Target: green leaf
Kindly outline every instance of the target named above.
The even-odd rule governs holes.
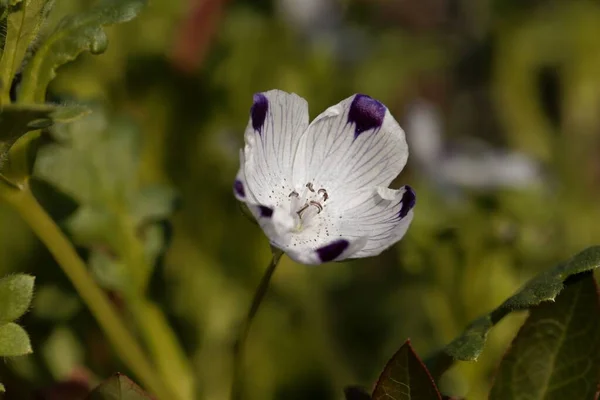
[[[432,378],[424,365],[414,351],[408,339],[387,364],[377,383],[372,396],[373,400],[441,400],[441,396]]]
[[[32,312],[37,318],[53,320],[67,320],[73,317],[82,308],[82,304],[77,296],[63,290],[57,286],[48,284],[37,288],[33,303]]]
[[[568,285],[554,302],[545,302],[533,308],[527,320],[512,343],[499,368],[490,396],[490,400],[511,399],[517,400],[536,399],[594,399],[600,374],[600,310],[596,285],[591,273],[584,273],[582,279]]]
[[[592,271],[600,266],[600,246],[593,246],[579,253],[569,260],[553,268],[541,273],[529,281],[514,295],[508,299],[492,312],[479,318],[470,324],[462,334],[440,351],[428,358],[426,362],[436,380],[457,360],[466,361],[476,361],[484,348],[489,330],[508,314],[514,311],[526,310],[546,301],[553,301],[564,287],[564,281],[573,275],[588,271]]]
[[[118,373],[99,385],[85,400],[151,400],[153,398],[125,375]]]
[[[164,247],[163,233],[155,221],[166,217],[172,212],[174,195],[171,189],[159,185],[147,186],[141,184],[139,176],[141,144],[139,130],[131,121],[122,118],[109,120],[99,109],[87,117],[69,124],[57,125],[50,131],[59,142],[40,148],[34,174],[50,183],[79,203],[79,208],[65,223],[77,244],[92,248],[91,260],[94,267],[104,265],[109,270],[105,275],[96,270],[96,275],[109,278],[111,288],[132,288],[144,290],[156,260]]]
[[[22,327],[14,323],[11,322],[4,325],[0,326],[0,356],[5,357],[19,356],[33,353],[28,335]]]
[[[0,280],[0,324],[10,322],[15,320],[22,316],[28,309],[32,300],[34,284],[34,277],[23,274],[19,274],[6,277]]]
[[[8,103],[11,84],[16,73],[19,69],[31,44],[36,38],[42,25],[51,9],[55,0],[23,0],[19,6],[11,10],[6,21],[6,35],[5,44],[0,61],[0,86],[2,90],[1,98],[3,103]],[[18,2],[13,1],[13,6]]]
[[[61,381],[68,380],[74,371],[84,363],[84,356],[85,352],[79,339],[72,330],[63,325],[58,325],[50,334],[46,339],[39,353],[41,353],[49,371],[53,378],[57,381]]]
[[[0,393],[4,393],[5,392],[5,388],[3,384],[1,382],[0,385]]]
[[[30,131],[35,131],[50,126],[55,123],[60,122],[69,122],[89,112],[87,108],[80,106],[63,106],[47,104],[39,105],[7,105],[0,109],[0,171],[2,171],[9,151],[16,141]]]
[[[133,216],[137,222],[141,222],[151,220],[160,220],[169,217],[173,211],[175,202],[177,197],[176,192],[172,189],[163,185],[153,185],[141,189],[134,200],[135,203]]]
[[[78,55],[85,51],[89,51],[94,54],[100,54],[106,50],[108,42],[103,26],[129,21],[136,17],[146,3],[146,0],[105,0],[98,6],[84,13],[64,18],[58,25],[54,31],[40,46],[25,70],[19,100],[27,102],[43,102],[48,85],[55,76],[58,67],[77,58]]]

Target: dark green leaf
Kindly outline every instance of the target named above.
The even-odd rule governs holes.
[[[380,377],[372,396],[373,400],[441,400],[441,396],[437,388],[425,366],[413,350],[410,341],[406,341],[403,345],[387,364],[383,372]]]
[[[99,54],[105,51],[108,41],[103,26],[129,21],[138,15],[147,0],[105,0],[98,6],[84,13],[64,18],[58,25],[54,31],[40,46],[32,59],[28,64],[25,70],[19,100],[27,102],[43,102],[48,84],[55,76],[58,67],[77,58],[79,54],[85,51],[89,51],[94,54]]]
[[[600,266],[600,246],[595,246],[582,251],[569,260],[551,269],[541,273],[528,282],[514,295],[508,299],[491,313],[480,318],[471,323],[462,334],[443,349],[428,359],[426,363],[434,371],[433,375],[436,379],[450,367],[455,360],[472,361],[478,358],[484,348],[489,330],[505,316],[513,311],[526,310],[543,302],[554,300],[563,288],[565,280],[573,275],[588,271],[592,271]]]
[[[9,92],[14,76],[21,66],[28,49],[36,38],[41,27],[47,15],[54,4],[54,0],[24,0],[20,6],[13,9],[9,14],[6,20],[6,35],[5,44],[0,61],[0,86],[2,89],[2,103],[9,103]],[[13,1],[13,5],[17,2]]]
[[[2,324],[16,320],[24,314],[29,307],[33,295],[34,281],[34,277],[23,274],[19,274],[6,277],[0,280],[0,324]]]
[[[99,385],[85,400],[149,400],[154,399],[130,379],[127,376],[117,373],[110,378]]]
[[[85,114],[89,111],[87,108],[79,106],[63,106],[47,104],[39,105],[8,105],[0,109],[0,171],[2,171],[9,151],[16,141],[28,132],[37,130],[42,127],[46,127],[58,122],[67,122],[77,118]]]
[[[14,323],[11,322],[0,326],[0,356],[5,357],[19,356],[33,353],[28,335],[22,327]]]
[[[585,273],[585,277],[567,286],[557,298],[555,302],[545,302],[533,308],[527,320],[516,337],[501,364],[490,395],[490,400],[511,399],[517,400],[536,399],[594,399],[600,374],[600,310],[596,285],[591,273]]]
[[[371,400],[371,396],[363,389],[359,387],[348,387],[344,389],[345,400]]]

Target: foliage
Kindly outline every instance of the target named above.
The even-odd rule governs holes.
[[[153,399],[137,385],[127,377],[121,374],[116,374],[102,383],[90,393],[86,400],[149,400]]]
[[[445,2],[316,1],[312,19],[292,1],[143,0],[0,0],[0,276],[36,275],[36,293],[29,313],[19,319],[36,354],[0,364],[0,375],[11,396],[29,399],[73,384],[84,394],[102,378],[121,370],[159,399],[229,398],[232,372],[231,357],[241,321],[270,256],[269,246],[259,230],[242,216],[231,193],[252,93],[275,88],[296,92],[309,101],[312,115],[355,92],[370,94],[385,103],[407,132],[411,155],[401,181],[410,183],[420,196],[413,224],[403,242],[377,258],[307,269],[283,257],[254,321],[241,370],[247,399],[336,399],[347,384],[346,398],[364,399],[407,391],[405,385],[420,385],[454,399],[508,398],[515,391],[538,398],[592,397],[595,361],[582,352],[597,347],[597,310],[591,277],[582,272],[597,268],[600,236],[598,147],[600,91],[598,34],[600,5],[588,0],[462,2],[448,9]],[[441,158],[467,154],[467,159],[516,152],[541,166],[540,185],[467,187],[443,179],[445,171],[421,158],[419,140],[441,131]],[[114,375],[94,393],[110,397],[135,385],[123,375]],[[12,351],[24,342],[14,322],[6,320],[5,348]],[[434,109],[434,119],[414,119],[419,103]],[[466,171],[470,177],[484,175],[484,167]],[[546,268],[585,250],[552,270]]]
[[[3,277],[0,281],[0,357],[12,357],[25,355],[31,353],[32,349],[29,337],[23,328],[13,321],[18,319],[28,310],[33,296],[34,280],[32,276],[20,274]],[[4,391],[4,387],[0,382],[0,391]]]
[[[501,364],[490,393],[490,399],[515,399],[540,398],[557,399],[573,396],[583,399],[594,399],[600,384],[600,351],[600,299],[592,271],[600,266],[600,247],[593,247],[582,252],[554,268],[544,272],[526,283],[522,290],[508,299],[493,312],[471,324],[461,336],[453,341],[429,363],[435,367],[436,381],[449,365],[452,359],[473,360],[482,352],[489,329],[510,311],[531,309],[530,315],[513,341]],[[372,395],[372,399],[441,399],[433,379],[407,341],[390,360],[381,375]],[[352,395],[345,394],[347,399],[353,399]],[[438,366],[444,362],[443,370]]]

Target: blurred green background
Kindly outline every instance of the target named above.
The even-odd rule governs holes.
[[[249,399],[338,399],[345,385],[358,384],[370,389],[391,354],[409,337],[422,358],[457,335],[469,321],[495,307],[529,278],[600,239],[600,3],[580,0],[237,0],[153,0],[137,20],[109,29],[109,50],[101,56],[86,55],[60,69],[48,99],[60,102],[94,102],[108,115],[132,117],[142,134],[140,182],[169,184],[179,193],[178,210],[163,226],[171,244],[152,276],[152,295],[168,316],[192,363],[199,399],[227,399],[231,372],[231,347],[254,290],[271,256],[264,234],[242,215],[231,192],[253,93],[276,88],[299,94],[309,102],[311,117],[358,91],[383,101],[407,132],[411,157],[395,186],[410,184],[418,192],[415,219],[404,240],[377,258],[312,267],[298,265],[284,257],[249,337],[245,371]],[[32,337],[35,355],[1,363],[0,373],[12,399],[50,398],[48,387],[83,376],[99,379],[124,370],[51,256],[12,210],[0,204],[0,275],[21,271],[36,275],[37,295],[31,312],[21,321]],[[494,328],[485,352],[477,363],[461,363],[447,374],[441,388],[471,399],[485,399],[496,366],[524,317],[516,314]],[[60,222],[75,207],[45,187],[46,205]],[[50,19],[90,8],[92,0],[59,0]]]

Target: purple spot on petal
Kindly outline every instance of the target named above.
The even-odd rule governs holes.
[[[260,214],[261,217],[267,218],[271,218],[273,214],[273,209],[269,207],[263,206],[259,206]]]
[[[355,139],[362,133],[371,129],[380,128],[383,123],[386,111],[386,107],[378,101],[366,95],[357,94],[351,104],[348,116],[348,123],[355,123]]]
[[[404,194],[400,203],[401,207],[399,214],[399,218],[404,218],[408,213],[416,204],[416,195],[414,191],[409,185],[404,186],[405,190]]]
[[[322,263],[323,262],[327,262],[335,260],[338,257],[349,247],[350,243],[346,239],[341,239],[319,248],[316,251]]]
[[[237,195],[242,198],[245,198],[245,189],[243,183],[239,180],[236,179],[234,183],[234,190]]]
[[[263,93],[258,93],[253,95],[253,104],[251,108],[250,112],[252,123],[254,130],[262,134],[262,130],[266,117],[269,105],[267,97]]]

